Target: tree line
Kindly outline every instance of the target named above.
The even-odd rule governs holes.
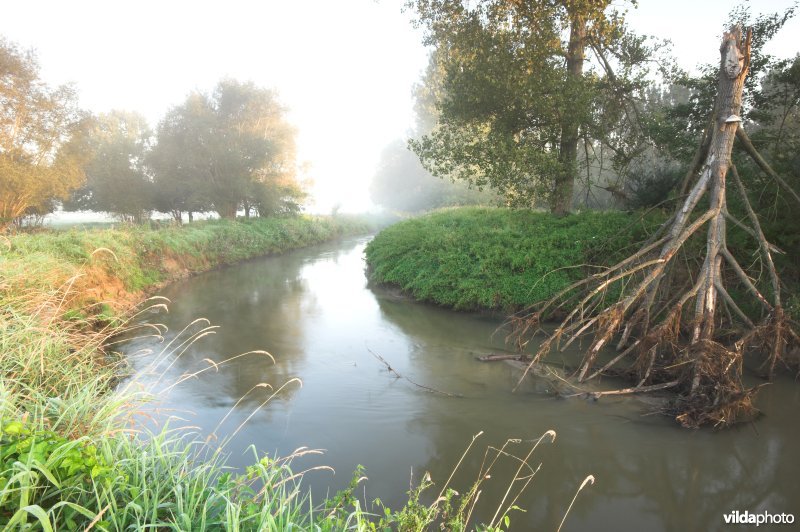
[[[274,90],[260,88],[252,83],[226,79],[219,82],[212,92],[190,92],[185,101],[169,110],[154,131],[137,112],[115,111],[93,115],[79,108],[76,90],[70,86],[51,87],[41,80],[36,55],[0,37],[0,228],[52,212],[61,202],[65,210],[90,210],[107,212],[132,223],[147,220],[153,212],[169,213],[177,222],[186,214],[191,221],[194,213],[215,212],[222,218],[233,218],[243,209],[245,216],[269,216],[298,212],[305,193],[298,179],[295,144],[296,131],[286,120],[286,112]]]

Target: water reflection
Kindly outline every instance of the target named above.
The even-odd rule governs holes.
[[[200,315],[221,326],[217,333],[192,345],[164,376],[167,383],[216,361],[250,350],[265,349],[276,356],[275,365],[263,357],[248,357],[180,385],[158,403],[162,409],[191,410],[197,415],[188,420],[207,435],[243,396],[219,433],[230,434],[256,410],[265,397],[263,389],[247,392],[264,381],[276,387],[296,376],[303,380],[303,388],[293,384],[279,399],[254,414],[228,445],[235,466],[251,461],[244,451],[252,443],[262,452],[288,453],[301,446],[329,450],[319,462],[336,468],[336,476],[320,473],[311,478],[315,499],[346,484],[358,463],[367,467],[366,497],[397,505],[403,500],[411,475],[417,481],[425,470],[443,482],[476,432],[486,431],[453,480],[461,492],[476,478],[486,444],[500,446],[508,438],[534,439],[551,427],[559,433],[555,445],[541,445],[531,461],[543,464],[526,496],[516,503],[528,511],[511,515],[516,529],[556,528],[578,485],[591,472],[598,482],[580,496],[563,530],[625,530],[722,529],[722,514],[737,509],[796,512],[796,492],[792,476],[800,461],[790,443],[798,437],[798,427],[789,415],[800,403],[797,387],[787,380],[766,388],[759,404],[769,414],[754,426],[719,433],[683,430],[664,418],[642,415],[641,404],[620,398],[591,403],[580,400],[553,400],[532,382],[511,394],[519,373],[509,365],[476,363],[475,355],[506,349],[501,335],[492,335],[500,321],[491,317],[457,313],[409,301],[390,291],[366,285],[362,256],[365,239],[358,239],[258,260],[205,274],[167,288],[163,293],[173,301],[168,315],[146,316],[145,321],[163,321],[175,332]],[[485,484],[477,512],[480,520],[490,519],[516,466],[505,461]],[[463,395],[457,398],[428,393],[392,376],[369,352],[381,354],[397,370],[420,384]],[[128,353],[153,343],[141,339],[126,346]]]

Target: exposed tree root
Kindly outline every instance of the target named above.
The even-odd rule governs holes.
[[[765,373],[770,376],[789,350],[800,345],[796,328],[782,310],[780,281],[771,254],[779,249],[767,242],[743,184],[731,162],[731,152],[740,124],[742,86],[749,67],[750,35],[735,27],[723,37],[719,88],[713,119],[682,187],[683,202],[647,244],[623,261],[572,285],[553,298],[511,318],[512,336],[520,350],[525,348],[543,319],[562,313],[567,315],[541,345],[530,361],[528,370],[555,348],[562,350],[577,340],[588,339],[589,343],[575,376],[579,383],[610,371],[628,376],[638,384],[619,393],[639,393],[671,388],[679,392],[672,413],[683,426],[725,425],[757,415],[752,400],[757,388],[748,388],[742,383],[743,353],[756,351],[763,356]],[[758,242],[758,258],[767,275],[765,283],[751,278],[727,246],[727,222],[732,219]],[[735,219],[727,212],[726,179],[730,172],[747,214],[746,220]],[[597,360],[602,350],[614,341],[619,354],[598,368]],[[751,305],[730,295],[732,286],[758,304]],[[701,257],[697,262],[678,259],[688,255]],[[760,158],[750,143],[747,153]]]

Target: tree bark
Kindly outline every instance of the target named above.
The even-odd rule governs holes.
[[[717,307],[717,285],[721,283],[721,273],[722,257],[719,252],[725,245],[726,176],[731,163],[731,154],[737,130],[741,122],[740,118],[743,88],[748,69],[749,49],[749,34],[747,41],[742,41],[741,28],[735,28],[724,35],[721,49],[721,61],[718,92],[715,108],[715,123],[706,163],[711,175],[710,190],[710,209],[715,213],[710,223],[707,237],[706,256],[700,275],[703,280],[695,302],[695,325],[691,342],[713,338],[715,311]]]
[[[559,150],[559,171],[555,178],[553,193],[551,201],[551,212],[559,217],[571,212],[578,149],[580,122],[573,109],[568,105],[561,118],[561,134]],[[586,23],[585,16],[581,13],[572,13],[571,20],[570,37],[567,55],[567,85],[572,89],[579,87],[582,81],[583,67],[585,56],[586,34]],[[575,90],[567,90],[569,95]]]
[[[232,202],[220,202],[217,208],[217,212],[221,218],[226,219],[235,220],[236,218],[237,204]]]

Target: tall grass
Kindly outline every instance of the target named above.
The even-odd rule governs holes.
[[[336,236],[366,230],[362,222],[340,218],[335,220],[299,218],[238,223],[210,222],[183,228],[51,232],[17,235],[5,240],[0,260],[0,524],[6,528],[71,529],[86,527],[111,530],[136,529],[148,526],[188,530],[211,529],[262,529],[267,521],[274,530],[293,523],[308,525],[313,517],[302,504],[298,479],[290,470],[291,459],[257,461],[244,475],[226,476],[223,455],[184,432],[164,428],[148,435],[131,430],[133,416],[148,397],[134,385],[112,394],[117,381],[127,372],[124,361],[109,356],[104,349],[112,338],[129,329],[124,312],[104,313],[110,304],[123,311],[140,290],[172,276],[331,239]],[[251,484],[267,489],[257,510],[252,507]],[[171,267],[166,259],[180,264]]]
[[[7,271],[26,271],[26,281],[40,287],[36,275],[31,275],[30,267],[47,276],[59,273],[66,278],[80,270],[88,277],[106,276],[121,284],[113,289],[135,292],[184,274],[202,271],[254,257],[285,252],[290,249],[321,243],[342,236],[369,232],[371,225],[358,217],[304,217],[297,217],[240,221],[214,220],[198,222],[185,226],[170,225],[156,229],[145,226],[130,226],[118,229],[50,231],[12,236],[8,244],[9,249],[0,251],[0,267]],[[97,284],[98,279],[90,278],[90,282]],[[79,286],[87,280],[77,280]]]
[[[252,465],[237,473],[227,468],[223,446],[213,446],[186,429],[172,429],[168,423],[152,433],[132,428],[134,416],[150,397],[148,391],[138,393],[135,378],[111,394],[110,387],[125,369],[121,362],[105,357],[102,348],[111,336],[127,330],[123,320],[82,338],[77,321],[62,328],[37,326],[30,316],[20,321],[17,313],[5,313],[3,323],[14,320],[15,328],[2,336],[5,343],[22,346],[2,357],[0,387],[0,523],[8,529],[25,528],[45,530],[73,529],[124,530],[152,528],[170,530],[427,530],[436,525],[447,530],[507,530],[518,496],[527,488],[539,468],[528,463],[534,450],[545,437],[556,438],[551,430],[540,438],[525,456],[514,457],[508,446],[520,441],[508,441],[501,449],[488,448],[474,484],[461,496],[450,485],[453,474],[442,486],[433,502],[421,501],[435,486],[427,474],[409,494],[408,504],[396,511],[355,497],[361,475],[359,470],[350,488],[314,505],[302,481],[306,471],[325,468],[319,465],[296,474],[291,466],[297,458],[318,452],[302,448],[283,458],[255,457]],[[512,456],[520,465],[489,524],[473,526],[473,512],[483,484],[500,458]],[[179,355],[185,342],[202,341],[202,334],[186,332],[184,340],[179,338],[151,357],[153,370]],[[159,390],[168,390],[178,383],[160,383]]]
[[[426,530],[436,525],[451,530],[506,530],[519,493],[529,485],[537,469],[529,464],[534,448],[516,459],[520,466],[494,516],[486,525],[473,525],[473,511],[483,482],[500,456],[512,456],[509,448],[488,449],[475,483],[459,496],[447,480],[433,502],[421,502],[434,485],[428,475],[410,493],[405,507],[395,510],[357,498],[354,493],[363,477],[358,470],[350,487],[324,501],[312,501],[303,482],[304,474],[323,465],[297,472],[293,467],[296,460],[317,451],[301,448],[286,457],[257,456],[245,471],[235,471],[226,466],[225,447],[204,441],[187,428],[174,428],[167,423],[149,432],[134,422],[154,391],[140,388],[135,378],[117,386],[128,373],[126,362],[107,354],[106,347],[122,334],[163,334],[163,327],[135,328],[130,325],[135,315],[119,313],[98,317],[104,302],[80,292],[95,283],[120,281],[126,289],[137,287],[136,276],[121,280],[108,270],[100,277],[93,262],[97,257],[128,265],[122,276],[150,266],[126,254],[138,246],[145,256],[154,249],[182,250],[175,256],[188,256],[194,244],[176,241],[163,244],[181,235],[134,230],[129,233],[27,235],[13,238],[0,263],[0,526],[5,530],[251,530]],[[259,236],[223,223],[199,229],[213,234],[193,237],[219,247],[212,260],[229,260],[265,250]],[[202,332],[189,329],[150,358],[152,371],[161,371],[181,353],[187,342],[202,341]],[[257,234],[284,231],[292,242],[310,242],[341,229],[314,229],[300,221],[297,225],[260,225]],[[234,235],[252,240],[249,253],[227,247]],[[171,383],[158,383],[158,394],[180,385],[181,378]],[[153,299],[150,306],[163,306],[162,300]],[[262,351],[248,355],[272,356]],[[146,242],[161,242],[148,248]]]

